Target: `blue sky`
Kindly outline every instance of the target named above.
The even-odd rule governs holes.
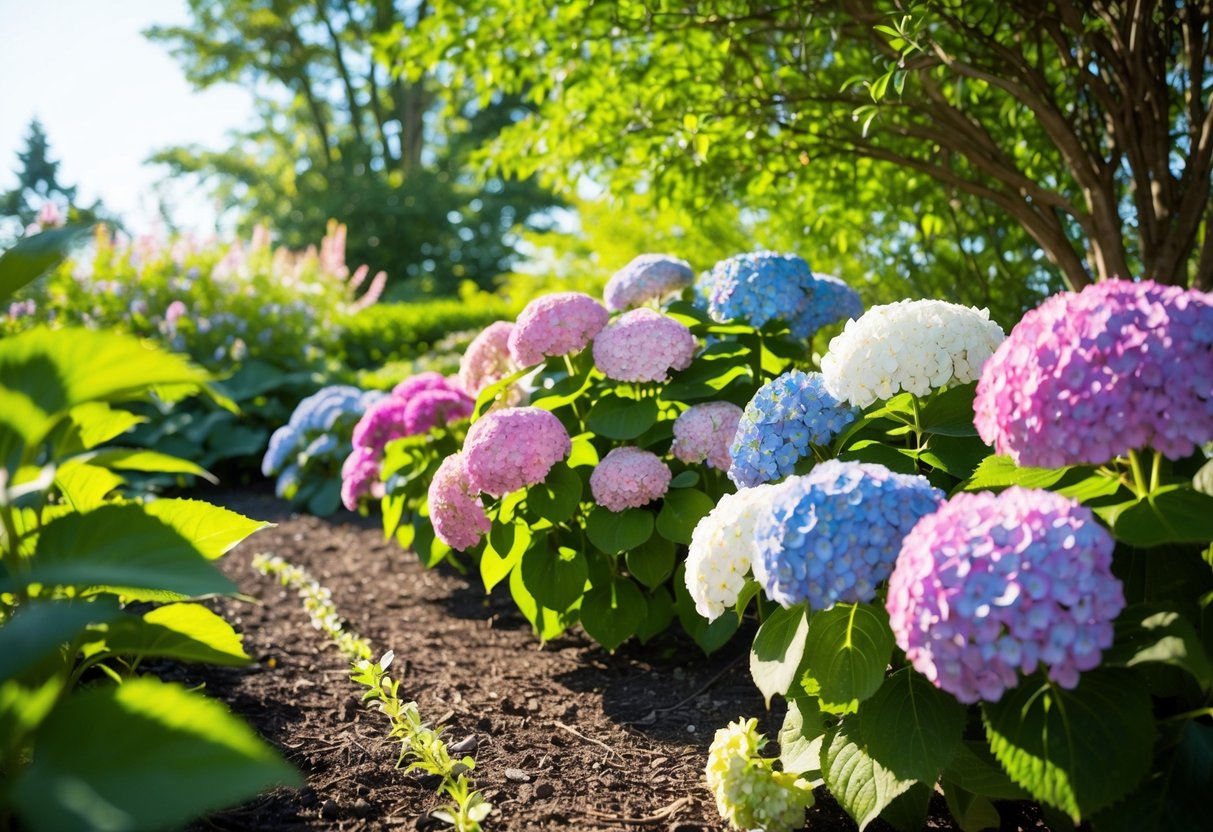
[[[29,121],[36,115],[46,128],[54,158],[60,160],[61,181],[77,185],[85,202],[98,197],[123,217],[132,233],[156,230],[155,181],[164,177],[164,169],[142,163],[156,149],[176,144],[194,143],[216,148],[224,145],[227,132],[250,122],[253,102],[246,92],[232,85],[194,93],[166,49],[143,38],[139,31],[153,24],[184,23],[188,18],[183,0],[0,0],[0,191],[14,186],[17,151],[23,147]],[[215,210],[202,192],[177,186],[169,194],[179,207],[174,213],[179,224],[200,232],[214,230]]]

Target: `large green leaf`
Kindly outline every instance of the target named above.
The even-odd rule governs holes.
[[[999,489],[1015,485],[1030,488],[1046,489],[1056,484],[1072,470],[1071,468],[1036,468],[1016,466],[1009,456],[995,455],[983,460],[971,477],[964,485],[965,490]]]
[[[118,617],[121,611],[113,598],[103,598],[92,602],[83,600],[42,601],[35,600],[22,605],[13,616],[0,627],[0,682],[16,678],[78,636],[90,625],[104,624]]]
[[[528,526],[524,523],[511,522],[505,523],[498,521],[493,524],[480,560],[480,572],[485,591],[489,592],[514,569],[531,543],[532,535]]]
[[[786,696],[798,679],[799,671],[804,660],[805,644],[809,631],[808,613],[804,605],[797,605],[789,609],[777,608],[761,625],[755,637],[750,653],[750,669],[753,680],[762,693],[769,709],[771,698],[776,694]]]
[[[644,594],[630,579],[616,578],[606,585],[594,587],[587,592],[581,606],[581,624],[588,634],[609,651],[613,651],[628,638],[635,634],[647,615],[647,604]]]
[[[920,425],[924,433],[956,437],[969,437],[978,436],[974,421],[974,403],[976,382],[971,383],[956,385],[931,397],[921,411]]]
[[[982,704],[987,737],[993,752],[1013,781],[1027,789],[1033,798],[1064,811],[1076,822],[1123,798],[1137,786],[1150,768],[1154,737],[1154,720],[1150,697],[1140,676],[1130,670],[1104,669],[1084,673],[1077,687],[1071,691],[1034,676],[1005,694],[999,702]]]
[[[826,735],[822,750],[821,773],[831,794],[863,830],[894,800],[913,785],[915,781],[900,779],[867,754],[863,748],[852,736],[853,727],[845,720]]]
[[[269,522],[250,519],[234,511],[199,500],[176,498],[165,498],[153,501],[143,506],[146,513],[171,527],[193,544],[203,556],[209,559],[217,559],[255,532],[275,525]]]
[[[636,399],[627,398],[607,393],[593,405],[588,414],[586,424],[591,430],[600,435],[614,440],[627,440],[636,438],[653,426],[657,419],[658,411],[656,399],[652,398]]]
[[[510,572],[509,588],[513,599],[518,608],[531,625],[534,633],[544,642],[560,635],[567,629],[568,624],[566,619],[556,612],[541,606],[528,591],[522,579],[520,568],[516,567]]]
[[[588,575],[586,555],[568,547],[552,548],[552,538],[543,537],[530,546],[523,555],[519,566],[523,583],[536,602],[550,610],[561,612],[566,610],[583,595]]]
[[[844,706],[867,699],[881,686],[894,646],[894,641],[885,610],[881,607],[865,604],[837,604],[831,609],[815,613],[811,619],[806,651],[807,670],[819,686],[817,693],[823,702],[837,706]]]
[[[237,587],[201,555],[195,544],[172,527],[137,505],[106,505],[85,514],[71,514],[52,521],[42,531],[27,569],[16,579],[10,574],[0,584],[0,590],[5,591],[35,583],[84,589],[103,587],[137,598],[162,598],[164,592],[190,596],[232,592]]]
[[[97,645],[95,651],[104,650],[116,654],[143,657],[153,656],[184,661],[239,666],[248,664],[250,660],[243,648],[241,637],[222,617],[197,603],[175,603],[158,607],[139,617],[129,615],[98,629],[104,643]]]
[[[1111,526],[1113,534],[1118,540],[1136,547],[1150,547],[1170,543],[1206,543],[1213,538],[1213,497],[1185,486],[1173,485],[1162,487],[1143,498],[1124,503],[1099,507],[1094,510]]]
[[[136,426],[148,422],[146,418],[121,409],[116,409],[103,402],[89,402],[73,408],[69,415],[77,430],[83,449],[89,449],[118,436]]]
[[[612,512],[600,506],[592,510],[586,519],[586,533],[591,542],[604,552],[611,554],[619,554],[640,546],[651,536],[653,529],[653,516],[649,511],[638,508],[627,509],[622,512]]]
[[[860,734],[868,754],[899,778],[933,783],[954,754],[961,740],[967,717],[966,708],[953,697],[939,690],[911,668],[905,667],[888,677],[877,692],[859,706],[858,715]]]
[[[826,731],[823,716],[818,706],[816,698],[807,696],[802,692],[788,699],[788,708],[778,736],[780,748],[780,762],[783,771],[798,774],[805,774],[818,771],[820,766],[822,739]]]
[[[1116,637],[1112,648],[1104,653],[1103,665],[1131,667],[1143,664],[1164,664],[1177,667],[1191,674],[1206,692],[1213,686],[1213,668],[1192,622],[1175,610],[1156,605],[1134,604],[1123,611],[1116,621]]]
[[[636,633],[637,638],[644,643],[663,632],[668,628],[674,617],[674,602],[669,590],[663,586],[657,586],[646,596],[646,614],[644,619],[638,627]]]
[[[629,573],[647,587],[652,588],[662,585],[674,570],[677,557],[674,544],[660,536],[651,536],[648,540],[627,552],[626,563]]]
[[[66,257],[71,248],[85,239],[92,229],[92,224],[76,224],[48,230],[21,239],[11,248],[0,255],[0,302],[8,299],[14,292],[46,273]]]
[[[707,494],[697,489],[685,488],[667,492],[656,520],[657,532],[671,542],[688,545],[697,523],[716,506],[714,502]]]
[[[956,747],[953,755],[943,771],[943,780],[947,783],[953,783],[971,793],[995,799],[1014,800],[1025,800],[1030,796],[1023,788],[1012,782],[994,757],[985,741],[964,740]]]
[[[126,483],[125,479],[109,470],[74,459],[56,468],[54,484],[59,490],[64,500],[77,512],[90,511],[104,504],[106,498],[117,488]]]
[[[685,584],[685,562],[678,564],[673,580],[676,608],[681,626],[705,653],[710,654],[726,645],[740,626],[740,616],[727,611],[710,622],[699,614]]]
[[[147,449],[123,448],[112,447],[90,454],[88,459],[91,464],[109,469],[161,473],[186,474],[200,477],[214,484],[219,482],[212,474],[192,461]]]
[[[36,752],[30,765],[19,775],[9,796],[30,830],[100,829],[113,830],[152,830],[180,825],[197,815],[243,801],[274,785],[302,785],[302,779],[267,745],[220,704],[176,685],[145,677],[115,687],[103,686],[68,698],[41,725],[35,737]]]
[[[1001,827],[1001,818],[993,803],[985,796],[975,794],[949,783],[944,783],[943,789],[947,807],[953,819],[963,832],[980,832],[987,829]]]
[[[580,476],[565,463],[561,462],[553,466],[543,481],[527,489],[527,498],[528,508],[531,513],[554,524],[562,523],[574,515],[581,500],[583,484]]]

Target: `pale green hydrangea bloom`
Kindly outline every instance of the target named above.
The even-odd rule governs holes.
[[[761,757],[759,752],[767,740],[757,732],[757,720],[752,718],[744,721],[739,720],[717,731],[709,752],[706,774],[708,786],[714,793],[721,816],[735,829],[768,832],[785,832],[803,826],[805,810],[815,802],[811,787],[796,774],[774,771],[774,760]]]

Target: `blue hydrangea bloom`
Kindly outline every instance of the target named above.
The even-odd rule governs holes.
[[[288,424],[300,432],[317,431],[326,431],[332,428],[333,424],[342,414],[354,411],[358,406],[363,395],[363,391],[355,387],[344,385],[334,385],[323,388],[316,393],[302,400],[293,412]]]
[[[822,374],[792,370],[764,384],[746,406],[730,449],[732,460],[727,476],[739,487],[748,487],[776,480],[791,474],[797,461],[811,453],[810,444],[825,445],[857,417],[859,410],[841,403],[826,391]]]
[[[858,319],[864,313],[864,306],[857,292],[837,277],[816,273],[810,295],[788,323],[793,337],[808,339],[821,328],[834,322],[846,319]]]
[[[789,478],[775,493],[768,510],[759,515],[755,528],[754,574],[769,598],[786,607],[805,601],[814,609],[827,609],[839,602],[869,602],[875,598],[877,586],[890,577],[904,538],[921,518],[938,510],[946,495],[921,476],[900,474],[876,464],[830,460],[815,467],[808,475]]]
[[[737,255],[717,263],[711,271],[707,313],[714,319],[721,322],[736,319],[745,321],[759,329],[770,320],[787,317],[790,311],[799,309],[813,285],[814,277],[806,261],[795,255],[764,251]]]

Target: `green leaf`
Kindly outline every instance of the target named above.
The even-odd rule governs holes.
[[[498,521],[493,524],[480,561],[480,572],[486,593],[490,591],[513,570],[531,544],[532,534],[528,526],[524,523],[511,522],[505,523]]]
[[[136,598],[160,598],[164,592],[195,596],[235,591],[236,586],[202,556],[193,542],[137,505],[106,505],[85,514],[70,514],[52,521],[41,532],[27,571],[16,579],[10,574],[0,581],[0,591],[8,591],[34,583],[85,589],[100,587]]]
[[[686,470],[673,477],[670,483],[670,489],[693,487],[698,484],[700,478],[698,472],[693,470]]]
[[[103,649],[111,653],[141,657],[152,656],[184,661],[236,666],[248,665],[251,661],[243,648],[241,636],[219,615],[197,603],[174,603],[155,608],[141,617],[125,616],[102,629],[104,641]]]
[[[919,832],[927,827],[927,819],[930,801],[934,790],[933,783],[916,782],[908,789],[896,797],[880,814],[880,819],[900,832]]]
[[[618,554],[636,548],[649,539],[653,530],[653,515],[644,509],[634,508],[616,513],[599,506],[592,510],[586,520],[586,533],[592,543],[605,553]]]
[[[1162,487],[1143,498],[1120,504],[1096,507],[1095,512],[1110,525],[1116,539],[1132,546],[1144,548],[1170,543],[1206,543],[1213,538],[1213,497],[1184,486],[1174,485]]]
[[[974,422],[974,404],[976,381],[970,383],[953,386],[931,397],[921,411],[920,418],[920,427],[925,434],[956,437],[973,437],[978,435]]]
[[[199,500],[179,498],[161,498],[144,505],[144,511],[171,527],[192,543],[203,556],[212,560],[219,558],[255,532],[274,526],[272,523],[250,519],[234,511]]]
[[[866,754],[861,745],[852,738],[853,727],[845,720],[827,734],[823,746],[821,765],[822,777],[831,794],[863,830],[896,798],[911,787],[914,781],[900,779]]]
[[[317,517],[327,517],[333,514],[341,505],[341,481],[335,478],[322,481],[317,489],[307,500],[307,509],[309,513]]]
[[[516,567],[510,572],[509,589],[517,607],[531,625],[534,633],[542,642],[558,637],[567,629],[566,620],[556,612],[542,607],[528,591],[522,579],[521,569]]]
[[[1112,648],[1104,653],[1103,666],[1132,667],[1143,664],[1165,664],[1184,670],[1193,676],[1206,693],[1213,687],[1213,668],[1192,622],[1176,611],[1152,604],[1133,604],[1123,611],[1116,620],[1116,636]]]
[[[592,467],[597,465],[600,460],[598,453],[592,442],[593,434],[582,434],[572,438],[572,449],[566,463],[571,468],[587,466]]]
[[[818,695],[824,703],[845,706],[853,702],[862,701],[873,695],[884,681],[886,668],[892,656],[894,641],[888,622],[888,613],[881,607],[865,604],[837,604],[831,609],[815,613],[811,620],[806,652],[807,670],[819,685]]]
[[[480,418],[496,400],[499,394],[515,384],[525,376],[533,371],[534,367],[523,368],[493,384],[486,387],[480,392],[477,398],[472,418],[473,423]]]
[[[861,704],[858,711],[859,732],[868,754],[901,779],[933,783],[954,754],[960,742],[967,719],[967,709],[953,697],[939,690],[911,668],[905,667],[889,676],[874,695]]]
[[[661,399],[667,402],[691,402],[704,399],[719,399],[722,391],[737,379],[752,380],[752,371],[748,358],[744,353],[736,357],[713,360],[706,360],[703,355],[696,359],[687,370],[674,373],[671,380],[661,392]]]
[[[788,699],[788,708],[778,736],[780,747],[780,762],[783,771],[802,775],[818,771],[820,766],[822,739],[825,733],[824,719],[815,699],[800,692]]]
[[[991,828],[1000,828],[1001,818],[993,803],[985,796],[974,794],[945,781],[943,788],[945,799],[950,813],[963,832],[978,832]]]
[[[838,454],[838,459],[845,461],[853,461],[879,464],[899,473],[912,474],[917,473],[917,464],[911,453],[904,449],[897,448],[876,440],[859,440]]]
[[[77,460],[72,460],[56,468],[54,482],[66,502],[77,512],[90,511],[104,504],[107,496],[126,482],[123,478],[104,468],[100,468]]]
[[[648,609],[644,594],[631,580],[616,577],[607,585],[593,587],[586,594],[581,606],[581,623],[586,632],[611,653],[629,637],[635,634],[647,615]]]
[[[762,623],[755,637],[750,653],[750,669],[753,680],[763,695],[768,709],[772,698],[775,694],[786,696],[798,678],[805,652],[805,644],[809,631],[808,613],[803,604],[787,609],[779,607]]]
[[[584,594],[588,573],[588,567],[585,555],[567,547],[560,547],[555,551],[551,551],[549,538],[544,537],[537,541],[526,550],[520,562],[521,578],[528,591],[540,605],[557,612],[565,611]]]
[[[586,424],[594,432],[609,439],[622,440],[633,439],[641,435],[656,423],[658,414],[657,400],[653,398],[637,399],[627,398],[608,393],[598,400],[591,408],[587,417]]]
[[[1213,496],[1213,460],[1210,460],[1201,467],[1193,478],[1192,484],[1195,491],[1209,496]]]
[[[572,517],[576,512],[582,496],[582,481],[580,476],[564,463],[559,462],[552,467],[544,481],[527,489],[527,504],[532,513],[555,524],[561,523]]]
[[[656,520],[657,531],[668,540],[685,545],[689,544],[694,529],[700,520],[716,506],[714,502],[707,494],[697,489],[686,488],[667,492]]]
[[[670,624],[674,616],[674,602],[668,590],[663,586],[658,586],[649,593],[646,600],[647,610],[644,620],[637,629],[636,636],[643,643],[665,631]]]
[[[1011,781],[984,741],[964,740],[957,746],[953,755],[943,771],[943,781],[956,784],[968,792],[995,799],[1012,800],[1026,800],[1029,796],[1025,790]]]
[[[654,588],[664,583],[674,570],[677,557],[674,545],[660,536],[651,536],[648,540],[627,552],[626,563],[629,573],[647,587]]]
[[[218,479],[194,462],[147,449],[119,448],[107,448],[89,455],[88,460],[91,464],[110,469],[160,473],[177,473],[198,476],[214,484],[218,484]]]
[[[290,382],[302,380],[295,374],[288,374],[268,362],[257,359],[251,359],[245,361],[232,376],[216,383],[226,396],[236,402],[246,402],[256,397],[276,390]]]
[[[48,230],[21,239],[11,248],[0,255],[0,301],[6,300],[16,291],[49,271],[64,259],[71,248],[85,239],[92,232],[93,224],[76,224]]]
[[[36,734],[34,761],[17,777],[9,796],[31,830],[86,829],[154,829],[177,826],[205,812],[241,802],[274,785],[302,785],[302,778],[248,727],[219,704],[179,686],[143,676],[116,687],[99,687],[70,697],[43,722]]]
[[[15,614],[0,627],[0,683],[17,678],[79,635],[90,625],[104,624],[118,617],[121,613],[115,599],[103,598],[95,601],[75,600],[47,601],[37,600],[29,601],[18,608]]]
[[[1102,669],[1084,673],[1076,689],[1068,690],[1034,676],[1005,694],[999,702],[982,704],[987,737],[994,754],[1014,782],[1026,788],[1035,799],[1064,811],[1076,823],[1124,797],[1137,786],[1150,768],[1154,738],[1154,721],[1150,696],[1138,674],[1126,670]]]
[[[1045,468],[1017,467],[1008,455],[993,455],[982,461],[968,481],[964,483],[964,489],[968,491],[1005,488],[1014,485],[1036,489],[1047,489],[1061,481],[1073,468]]]
[[[103,402],[91,402],[74,407],[68,415],[76,426],[83,449],[89,449],[115,438],[136,426],[148,422],[145,417],[136,415],[127,411],[113,408]]]

